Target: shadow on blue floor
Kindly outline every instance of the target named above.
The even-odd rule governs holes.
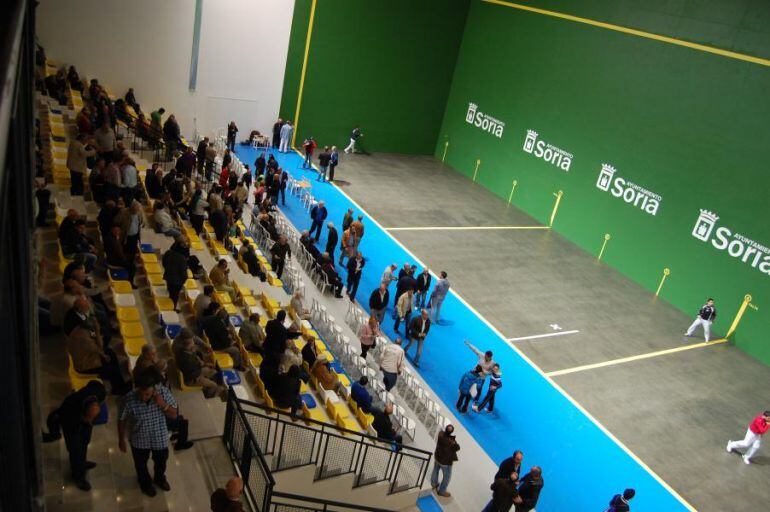
[[[538,465],[542,467],[545,484],[538,508],[543,511],[602,511],[612,496],[631,486],[637,490],[633,510],[663,512],[689,509],[681,502],[542,375],[522,358],[510,345],[455,295],[449,293],[440,313],[448,321],[432,326],[425,343],[419,372],[448,408],[453,409],[458,396],[457,387],[462,374],[475,366],[476,357],[462,342],[468,338],[482,350],[492,350],[503,371],[503,388],[497,393],[495,415],[471,413],[459,416],[463,425],[494,461],[499,462],[517,449],[524,450],[524,466]],[[303,160],[297,153],[276,154],[279,164],[295,178],[307,178],[312,184],[313,197],[324,201],[341,238],[341,219],[349,207],[364,215],[365,234],[359,247],[367,260],[356,299],[368,310],[368,296],[379,284],[380,275],[388,264],[419,263],[336,187],[316,180],[316,170],[301,168]],[[286,195],[286,205],[280,208],[299,230],[309,229],[311,221],[297,197]],[[240,159],[251,166],[258,155],[255,149],[238,146],[237,153]],[[392,339],[394,334],[390,308],[385,317],[383,329]],[[323,251],[327,231],[325,227],[318,247]],[[460,451],[460,464],[473,464],[473,460],[464,460]],[[391,286],[391,307],[395,287]],[[334,259],[340,256],[338,247]]]

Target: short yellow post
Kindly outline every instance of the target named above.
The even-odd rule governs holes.
[[[559,189],[559,191],[553,194],[556,198],[553,208],[552,214],[551,214],[549,222],[549,227],[552,227],[561,201],[563,195],[563,191]]]
[[[667,278],[670,274],[670,269],[668,268],[664,268],[662,277],[656,292],[654,296],[658,297],[665,282]]]
[[[739,324],[741,319],[745,312],[747,308],[751,305],[752,297],[750,294],[746,294],[742,303],[725,337],[727,340],[733,335]],[[757,308],[752,305],[752,310]]]
[[[446,140],[445,142],[444,149],[442,157],[442,163],[446,162],[445,161],[449,145],[449,140]]]
[[[510,206],[514,192],[515,189],[517,185],[517,180],[513,180],[512,183],[512,187],[511,191],[509,195],[508,201],[508,205]]]
[[[478,159],[477,158],[475,168],[472,181],[475,183],[479,167],[480,167],[481,161],[482,160]]]
[[[611,234],[605,234],[603,238],[603,242],[599,253],[596,260],[600,261],[602,257],[606,247],[607,243],[611,238]]]

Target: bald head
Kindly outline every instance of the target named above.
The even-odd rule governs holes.
[[[232,477],[227,483],[225,488],[227,496],[232,500],[238,500],[243,492],[243,480],[239,477]]]

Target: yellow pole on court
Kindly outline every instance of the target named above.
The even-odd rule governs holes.
[[[445,142],[444,149],[441,162],[444,163],[446,158],[447,152],[449,145],[449,140],[446,140]]]
[[[509,195],[508,201],[508,205],[510,206],[514,192],[515,189],[517,185],[517,180],[513,180],[512,183],[512,187],[511,191]]]
[[[654,296],[658,297],[665,282],[670,273],[671,272],[669,268],[664,268],[662,277],[656,292]]]
[[[752,309],[756,309],[756,307],[750,304],[752,300],[752,296],[750,294],[746,294],[742,303],[725,337],[726,339],[733,335],[738,326],[739,323],[747,308],[751,305]]]
[[[305,78],[311,42],[316,6],[316,0],[312,0],[305,45],[303,61],[301,72],[294,123],[294,129],[291,142],[292,147],[295,147],[296,138],[298,133],[299,123]]]
[[[611,234],[605,234],[603,238],[603,242],[599,253],[596,260],[600,261],[602,257],[606,247],[607,243],[611,238]]]
[[[559,205],[563,195],[563,191],[559,189],[559,191],[553,194],[556,198],[551,216],[549,222],[549,228],[552,227],[556,216]]]
[[[476,163],[474,173],[472,181],[475,183],[479,167],[481,163],[481,160],[477,158]]]

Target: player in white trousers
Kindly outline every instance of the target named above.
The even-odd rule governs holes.
[[[704,335],[706,342],[710,341],[710,328],[717,315],[716,309],[714,306],[714,298],[708,298],[706,304],[700,309],[696,318],[685,334],[686,338],[692,336],[699,325],[703,327]]]
[[[745,464],[750,464],[751,459],[759,449],[761,445],[761,438],[770,428],[770,409],[760,414],[752,421],[747,430],[746,435],[743,441],[728,441],[726,449],[729,453],[736,449],[745,449],[742,458]]]

